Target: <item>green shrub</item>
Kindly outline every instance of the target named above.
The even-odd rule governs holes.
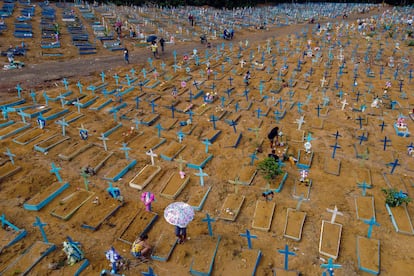
[[[266,180],[270,180],[275,178],[278,175],[282,174],[282,171],[278,163],[275,159],[271,157],[267,157],[258,164],[258,170],[263,176]]]
[[[386,204],[390,207],[396,207],[401,205],[404,203],[408,204],[412,199],[407,196],[409,195],[404,194],[396,189],[394,188],[386,188],[388,189],[383,188],[382,191],[386,196],[386,201],[385,199]]]

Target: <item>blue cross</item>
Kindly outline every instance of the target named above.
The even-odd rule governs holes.
[[[200,186],[202,186],[203,188],[204,184],[204,177],[206,177],[209,175],[205,173],[204,173],[201,167],[199,167],[199,172],[197,173],[195,173],[195,175],[200,177]]]
[[[119,79],[120,77],[116,74],[112,77],[115,79],[116,83],[117,87],[119,83]]]
[[[146,76],[147,72],[145,68],[144,67],[141,71],[141,72],[143,75],[144,79],[146,79]]]
[[[387,126],[383,120],[382,122],[379,126],[381,127],[381,132],[383,132],[385,126]]]
[[[233,78],[231,76],[228,78],[230,87],[232,86],[232,84]]]
[[[278,252],[284,255],[284,270],[288,271],[288,260],[289,256],[295,256],[297,255],[293,252],[290,252],[287,243],[284,250],[278,250]]]
[[[261,111],[260,107],[256,110],[255,110],[257,114],[257,118],[259,119],[262,117],[260,116],[264,116],[266,115],[262,115],[262,109]]]
[[[333,145],[329,146],[333,148],[332,157],[333,158],[335,158],[335,154],[337,149],[341,147],[336,143],[334,144],[336,145]]]
[[[321,264],[320,268],[325,268],[328,272],[330,275],[331,276],[335,275],[333,274],[333,270],[337,268],[341,268],[341,265],[335,264],[333,263],[333,259],[331,258],[330,257],[327,264]]]
[[[139,84],[140,90],[142,93],[143,91],[144,82],[143,81],[139,81],[138,86]]]
[[[237,101],[234,106],[235,107],[235,111],[238,112],[239,110],[239,104]]]
[[[19,100],[21,98],[21,94],[22,88],[20,84],[21,83],[18,83],[15,88],[17,89],[18,95]]]
[[[48,243],[48,240],[45,232],[43,228],[43,227],[47,225],[46,223],[42,223],[39,217],[37,215],[36,218],[36,222],[32,224],[34,225],[32,226],[39,227],[39,228],[40,231],[42,236],[45,243]]]
[[[154,112],[155,114],[155,107],[159,105],[155,104],[154,100],[153,99],[150,103],[151,109],[153,114]]]
[[[192,103],[193,98],[194,94],[193,94],[191,89],[189,89],[189,102]]]
[[[130,71],[131,74],[134,78],[135,76],[135,72],[136,72],[134,68],[133,67]]]
[[[245,95],[246,101],[248,101],[249,89],[246,88],[243,93],[244,97]]]
[[[192,121],[192,120],[194,113],[191,109],[186,112],[189,116],[190,121]]]
[[[233,89],[229,88],[228,89],[227,88],[225,92],[227,95],[229,99],[232,91],[232,90]]]
[[[32,89],[30,93],[30,95],[34,104],[36,104],[37,103],[36,98],[36,92]]]
[[[392,168],[390,174],[393,174],[394,171],[397,166],[399,166],[401,165],[397,162],[400,160],[396,159],[394,161],[387,164],[385,165],[393,167]]]
[[[211,115],[210,118],[210,122],[214,123],[213,124],[213,129],[216,129],[216,122],[218,121],[218,117],[214,115]]]
[[[125,156],[126,160],[129,160],[128,152],[132,149],[128,147],[127,148],[127,143],[123,143],[121,148],[120,149],[125,152]]]
[[[379,141],[383,142],[383,150],[385,151],[389,141],[390,143],[391,141],[389,138],[388,140],[386,135],[385,138]]]
[[[367,135],[366,137],[364,132],[362,135],[358,136],[359,140],[359,144],[361,145],[363,141],[367,141],[368,140]]]
[[[105,81],[105,74],[103,70],[100,74],[102,82],[103,84]]]
[[[365,196],[366,195],[366,191],[367,189],[371,189],[373,187],[364,181],[361,183],[357,183],[358,188],[361,188],[362,190],[362,196]]]
[[[79,89],[79,93],[82,94],[82,88],[83,86],[79,80],[76,85]]]
[[[10,227],[15,231],[20,231],[20,229],[11,223],[7,220],[4,214],[3,213],[0,217],[1,225],[2,228],[5,228],[6,225]]]
[[[66,78],[64,78],[62,82],[64,85],[66,90],[68,90],[68,82]]]
[[[240,235],[241,237],[245,237],[247,240],[248,244],[248,248],[251,249],[252,249],[251,239],[254,238],[252,239],[257,239],[257,236],[253,235],[251,235],[249,230],[247,229],[246,228],[246,233],[241,233]]]
[[[176,109],[174,105],[173,104],[167,107],[167,108],[171,110],[172,116],[173,119],[174,117],[174,113]]]
[[[205,151],[207,154],[209,150],[209,146],[213,145],[212,144],[208,138],[205,138],[202,143],[205,145]]]
[[[101,140],[102,140],[105,152],[106,150],[107,152],[107,146],[106,141],[110,139],[106,137],[104,133],[102,133],[100,137],[97,138]]]
[[[177,131],[177,136],[180,143],[181,143],[185,136],[185,135],[182,131],[181,129],[178,133]]]
[[[56,121],[56,124],[60,125],[62,128],[62,135],[65,136],[66,136],[66,127],[70,125],[65,121],[65,118],[61,118],[63,119],[61,120]]]
[[[300,108],[303,106],[303,102],[302,104],[299,100],[297,103],[298,111],[299,115],[300,114],[304,111]]]
[[[361,130],[362,128],[362,122],[364,119],[360,116],[355,120],[359,121],[359,124]]]
[[[213,234],[211,222],[215,222],[216,220],[210,217],[210,216],[207,212],[206,214],[206,218],[202,219],[202,222],[207,222],[208,228],[209,236],[213,236]]]
[[[373,227],[374,226],[380,226],[380,224],[376,222],[375,217],[371,217],[371,219],[369,220],[363,220],[364,222],[365,223],[369,225],[367,236],[367,238],[371,238]]]
[[[332,134],[335,138],[337,141],[338,137],[343,137],[339,134],[339,130],[338,132],[337,130],[335,134]]]
[[[5,155],[9,157],[10,160],[13,165],[15,164],[14,162],[14,158],[16,155],[12,153],[11,152],[9,148],[6,148],[6,152],[4,152]]]
[[[257,160],[258,160],[256,153],[257,152],[254,152],[248,156],[251,158],[251,162],[250,165],[253,166],[254,165],[254,161]]]
[[[59,170],[60,172],[61,168],[55,166],[55,165],[52,161],[51,167],[53,168],[49,171],[52,173],[54,173],[57,178],[58,182],[62,183],[63,182],[61,177],[59,173]]]
[[[234,133],[237,133],[237,128],[236,130],[237,122],[235,120],[231,120],[229,124],[232,128],[233,126]]]
[[[158,137],[161,137],[161,131],[165,129],[160,125],[162,124],[158,123],[155,127],[157,129],[158,133]]]

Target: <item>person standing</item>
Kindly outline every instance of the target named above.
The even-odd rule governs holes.
[[[150,47],[151,47],[151,51],[153,54],[154,58],[157,58],[158,47],[155,41],[153,41]]]
[[[164,53],[164,49],[165,41],[162,37],[159,41],[161,48],[162,53]]]
[[[269,132],[268,137],[270,143],[270,147],[273,148],[273,146],[279,145],[278,144],[279,128],[277,127],[275,127]],[[274,140],[276,140],[275,143],[274,145]]]
[[[181,244],[184,243],[184,242],[187,238],[186,227],[183,227],[175,226],[175,234],[179,240],[178,242]]]
[[[125,48],[124,51],[124,59],[127,64],[129,64],[129,52],[127,48]]]

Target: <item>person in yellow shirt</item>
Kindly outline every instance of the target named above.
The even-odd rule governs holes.
[[[151,247],[147,241],[148,239],[148,235],[146,234],[141,234],[133,243],[131,249],[131,253],[134,257],[139,258],[148,258],[148,256],[151,250]]]

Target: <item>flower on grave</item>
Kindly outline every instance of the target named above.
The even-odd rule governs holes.
[[[299,182],[307,182],[308,180],[308,176],[309,172],[306,170],[301,170],[299,174],[300,176],[299,180],[301,181]]]
[[[386,89],[391,88],[391,82],[389,81],[387,81],[385,85],[385,87],[388,88]]]

